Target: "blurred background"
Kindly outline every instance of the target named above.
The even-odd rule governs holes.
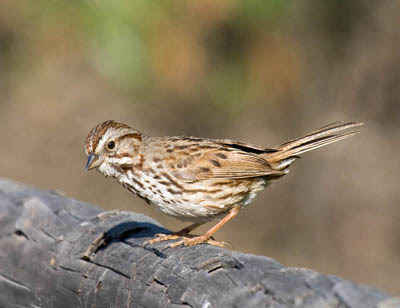
[[[398,178],[400,171],[400,1],[333,0],[287,1],[270,0],[134,1],[88,1],[2,0],[0,14],[0,175],[45,189],[57,189],[74,198],[97,204],[105,209],[115,208],[139,212],[154,217],[169,229],[176,230],[184,225],[152,208],[114,182],[95,172],[85,173],[84,139],[89,130],[100,121],[111,119],[121,121],[151,135],[187,135],[235,139],[271,147],[337,120],[366,122],[366,129],[358,136],[307,154],[291,168],[290,174],[261,193],[254,203],[216,234],[216,239],[231,242],[235,250],[269,256],[288,266],[305,267],[375,286],[393,294],[400,293],[400,199]]]

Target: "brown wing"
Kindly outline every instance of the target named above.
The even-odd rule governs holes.
[[[193,146],[186,144],[187,148],[200,149],[196,152],[192,152],[187,158],[184,154],[178,161],[176,165],[169,171],[177,178],[189,182],[207,179],[231,179],[250,178],[264,176],[279,177],[285,174],[285,172],[272,169],[269,163],[257,154],[265,153],[273,150],[266,150],[255,146],[229,140],[214,140],[193,138]]]

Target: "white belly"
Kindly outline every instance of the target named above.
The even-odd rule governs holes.
[[[164,213],[180,220],[194,222],[205,222],[217,219],[225,216],[231,207],[238,204],[243,208],[253,201],[259,191],[265,187],[265,181],[255,182],[253,189],[249,190],[245,183],[236,187],[229,187],[229,190],[225,189],[215,189],[215,192],[210,192],[204,193],[204,188],[208,183],[212,188],[213,180],[201,181],[189,184],[184,187],[190,189],[191,193],[184,193],[176,187],[168,184],[166,179],[157,180],[150,176],[142,172],[135,176],[130,171],[128,174],[121,178],[119,180],[125,187],[147,201],[152,205],[156,207]],[[136,178],[140,176],[141,180],[139,184]],[[250,191],[245,194],[241,193],[247,190],[246,189]],[[227,194],[232,194],[232,197],[226,197]]]

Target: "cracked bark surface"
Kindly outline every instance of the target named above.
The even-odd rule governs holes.
[[[400,301],[374,288],[353,283],[334,276],[321,274],[308,269],[286,267],[269,258],[237,252],[206,245],[191,247],[165,248],[166,242],[144,247],[143,243],[156,233],[166,232],[155,220],[140,214],[126,212],[102,218],[96,216],[102,211],[93,205],[67,198],[55,192],[39,190],[0,178],[0,307],[167,307],[200,307],[204,308],[221,307],[294,307],[389,308],[400,307]],[[107,243],[88,260],[84,260],[79,256],[101,232],[107,232]]]

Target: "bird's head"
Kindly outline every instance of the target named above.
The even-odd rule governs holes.
[[[86,171],[97,168],[102,173],[106,176],[119,177],[123,171],[133,167],[140,161],[140,151],[142,140],[142,134],[138,131],[125,124],[119,123],[112,120],[103,122],[92,128],[86,138],[85,149],[88,159],[85,167]]]

